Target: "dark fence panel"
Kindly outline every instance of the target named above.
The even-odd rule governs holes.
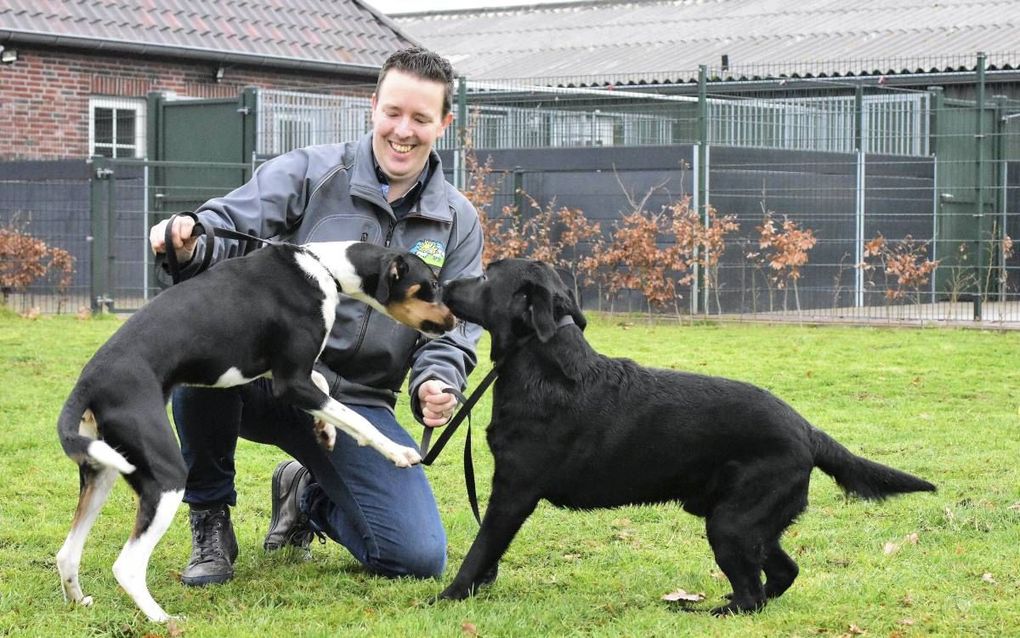
[[[90,247],[90,201],[89,188],[90,166],[85,160],[57,160],[53,161],[21,161],[0,163],[0,226],[11,228],[45,242],[50,248],[60,248],[70,252],[74,258],[75,274],[71,285],[65,294],[59,294],[52,283],[45,279],[40,279],[22,291],[9,291],[7,306],[22,312],[36,309],[48,313],[75,311],[80,307],[89,305]]]

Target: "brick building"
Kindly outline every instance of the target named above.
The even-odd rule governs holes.
[[[359,0],[344,0],[328,3],[273,0],[254,0],[245,2],[159,3],[150,0],[104,1],[42,5],[26,0],[9,0],[0,5],[0,161],[80,158],[96,155],[116,157],[146,157],[146,95],[162,91],[180,99],[235,97],[246,87],[333,93],[340,87],[361,86],[369,92],[382,62],[388,54],[411,43],[390,20]]]

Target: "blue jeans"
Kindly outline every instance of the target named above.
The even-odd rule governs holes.
[[[236,504],[234,455],[238,437],[278,446],[311,471],[313,481],[300,501],[314,525],[350,551],[366,568],[386,576],[436,577],[442,573],[446,562],[446,537],[432,490],[421,466],[399,469],[372,448],[361,446],[338,430],[334,450],[328,453],[317,442],[313,432],[311,415],[273,398],[271,380],[258,379],[248,384],[226,389],[181,386],[172,396],[173,414],[189,472],[184,501],[194,505]],[[388,437],[401,445],[416,446],[408,433],[397,423],[392,411],[381,407],[349,405]]]

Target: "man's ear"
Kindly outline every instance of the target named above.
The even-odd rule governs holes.
[[[551,292],[543,285],[532,285],[528,296],[531,324],[541,343],[548,342],[554,335],[556,331],[556,325],[553,315],[553,301]]]
[[[391,258],[389,257],[384,258],[383,265],[376,292],[375,297],[380,303],[384,303],[389,300],[392,288],[396,284],[407,274],[409,268],[404,256],[399,254]]]

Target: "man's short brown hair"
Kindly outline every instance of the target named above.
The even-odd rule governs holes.
[[[378,78],[376,89],[377,94],[386,75],[390,70],[397,70],[425,80],[433,81],[443,84],[445,88],[442,114],[444,118],[452,111],[453,95],[454,70],[448,60],[429,50],[416,46],[397,51],[388,57],[381,68]]]

